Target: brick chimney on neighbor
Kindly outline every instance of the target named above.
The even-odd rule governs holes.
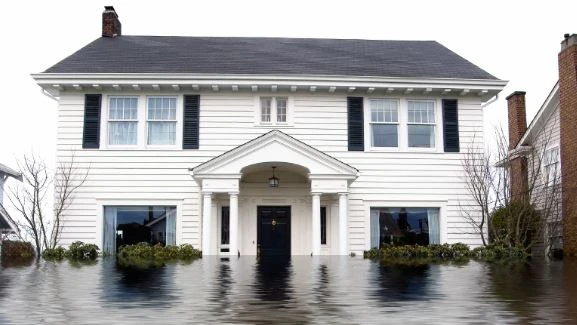
[[[564,230],[563,239],[565,256],[577,257],[577,130],[576,126],[577,118],[577,34],[565,34],[564,39],[561,43],[561,50],[558,56],[559,72],[560,114],[560,143],[562,198],[562,209]]]
[[[113,38],[121,35],[121,24],[118,18],[118,16],[113,6],[105,6],[105,10],[102,15],[102,37],[108,37]]]
[[[509,150],[513,150],[517,145],[525,133],[527,129],[526,117],[525,92],[520,91],[516,91],[509,95],[506,99],[508,103],[508,118],[509,140]],[[511,197],[512,201],[520,201],[524,199],[528,199],[527,161],[526,157],[516,157],[510,162],[509,169],[510,167]]]

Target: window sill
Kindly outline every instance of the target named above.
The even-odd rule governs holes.
[[[292,128],[295,126],[288,124],[275,124],[272,123],[268,124],[255,124],[254,127],[259,128]]]

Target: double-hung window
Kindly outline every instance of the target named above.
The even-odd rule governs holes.
[[[260,97],[260,123],[265,124],[287,124],[288,107],[288,97]]]
[[[372,147],[398,147],[399,119],[399,104],[398,100],[390,99],[376,99],[370,101],[371,120],[370,125],[372,137]]]
[[[544,154],[543,160],[545,181],[547,186],[552,186],[558,183],[559,171],[559,146],[553,147],[546,150]]]
[[[176,145],[176,128],[177,124],[176,109],[176,97],[148,97],[147,106],[147,145]]]
[[[408,114],[408,146],[415,148],[435,148],[435,101],[417,101],[409,100],[407,112]]]
[[[138,113],[138,97],[115,97],[109,97],[108,118],[108,145],[137,145]]]

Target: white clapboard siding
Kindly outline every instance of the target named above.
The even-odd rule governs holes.
[[[147,150],[143,148],[126,150],[106,149],[82,150],[82,139],[84,94],[63,92],[59,101],[57,133],[57,158],[59,162],[75,161],[77,168],[89,170],[86,182],[77,192],[66,214],[61,243],[66,245],[75,240],[98,242],[97,215],[101,215],[96,202],[116,199],[131,200],[175,200],[181,203],[180,240],[198,247],[201,241],[201,209],[200,188],[190,175],[190,169],[274,129],[257,125],[256,99],[259,94],[249,93],[211,92],[201,93],[200,126],[200,150]],[[463,174],[461,166],[462,154],[434,152],[347,152],[347,123],[346,94],[297,93],[272,95],[290,96],[289,126],[279,127],[281,131],[358,169],[361,176],[350,186],[349,205],[349,239],[350,250],[358,253],[367,248],[367,202],[444,202],[447,226],[447,241],[479,245],[479,236],[462,215],[462,207],[475,211],[474,203],[467,194],[462,180]],[[474,140],[482,144],[483,132],[483,114],[479,99],[473,96],[459,99],[459,127],[462,153]],[[101,137],[101,146],[107,140]]]

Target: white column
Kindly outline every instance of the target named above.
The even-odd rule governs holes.
[[[348,197],[347,193],[339,193],[339,255],[348,255]]]
[[[320,207],[320,193],[312,193],[312,256],[320,256],[321,241],[320,230],[321,232]]]
[[[212,193],[206,192],[208,193],[203,193],[203,204],[202,227],[202,249],[203,255],[213,255],[214,253],[211,246],[211,232],[212,214],[211,216],[212,208]]]
[[[236,256],[238,251],[238,193],[229,193],[229,201],[230,209],[229,207],[230,219],[229,217],[230,225],[230,236],[229,251],[231,256]]]

